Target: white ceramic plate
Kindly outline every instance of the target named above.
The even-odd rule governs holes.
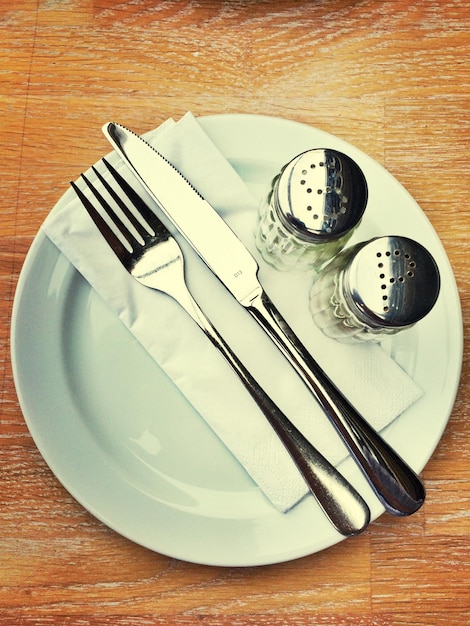
[[[16,292],[12,326],[12,357],[15,381],[22,410],[37,447],[58,479],[83,506],[110,527],[130,539],[157,552],[193,562],[228,566],[257,565],[280,562],[319,551],[343,539],[330,525],[310,496],[287,514],[278,513],[171,382],[48,239],[40,231],[27,256]],[[385,346],[424,390],[424,396],[385,430],[384,436],[418,473],[433,454],[450,415],[459,381],[463,347],[461,311],[454,277],[441,243],[421,209],[392,176],[367,156],[334,136],[298,123],[263,116],[223,115],[201,118],[200,123],[254,192],[260,194],[280,167],[298,153],[313,147],[330,147],[345,151],[357,160],[367,174],[370,196],[366,217],[354,238],[362,240],[380,234],[401,234],[416,238],[432,252],[439,266],[442,280],[441,295],[432,313],[404,336],[399,334]],[[341,471],[365,495],[375,519],[383,511],[351,458],[341,464]]]

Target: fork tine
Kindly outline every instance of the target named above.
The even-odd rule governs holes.
[[[158,230],[160,226],[160,222],[154,213],[134,189],[119,173],[105,158],[101,158],[104,164],[125,193],[143,218],[154,231]]]
[[[153,235],[155,234],[148,224],[146,229],[142,224],[129,209],[127,205],[108,182],[96,168],[92,165],[92,169],[100,181],[132,225],[141,237],[145,240],[149,235]],[[123,189],[123,183],[127,184],[127,182],[107,163],[105,159],[102,159],[115,179]]]
[[[83,173],[81,176],[89,188],[104,210],[111,219],[119,231],[134,250],[141,245],[116,214],[113,209],[94,185],[89,180]]]
[[[72,187],[93,221],[107,242],[119,258],[123,258],[128,252],[125,247],[88,198],[72,180],[70,183]]]

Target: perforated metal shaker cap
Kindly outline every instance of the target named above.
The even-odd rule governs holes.
[[[351,257],[343,275],[343,293],[348,304],[354,311],[359,319],[375,328],[401,328],[414,324],[430,312],[436,302],[440,288],[440,277],[437,265],[430,253],[422,245],[411,239],[399,236],[384,236],[370,241]]]
[[[345,234],[358,224],[366,207],[368,195],[367,182],[361,169],[353,159],[342,153],[332,149],[311,149],[297,156],[284,167],[276,183],[274,191],[274,206],[281,222],[301,240],[308,242],[322,242],[339,238]]]

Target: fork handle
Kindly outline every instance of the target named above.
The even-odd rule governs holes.
[[[375,493],[388,512],[400,516],[410,515],[420,508],[425,498],[425,489],[417,475],[363,418],[341,393],[302,344],[263,290],[252,300],[248,309],[268,334],[290,363],[319,403],[366,477]]]
[[[294,463],[325,514],[336,529],[344,536],[357,535],[366,528],[370,520],[370,511],[364,500],[352,486],[321,454],[301,433],[279,408],[261,387],[227,344],[205,315],[188,291],[184,295],[180,293],[176,298],[178,302],[199,326],[228,362],[274,430],[289,453]]]

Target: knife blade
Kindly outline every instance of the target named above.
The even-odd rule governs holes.
[[[250,313],[272,340],[297,373],[329,419],[385,509],[390,513],[401,516],[410,515],[421,507],[425,498],[425,489],[419,478],[412,469],[367,422],[343,395],[303,345],[267,295],[257,277],[258,263],[212,206],[177,169],[151,145],[132,131],[112,121],[103,125],[103,132],[121,158],[154,199],[158,206],[185,238],[209,268],[239,303]]]

